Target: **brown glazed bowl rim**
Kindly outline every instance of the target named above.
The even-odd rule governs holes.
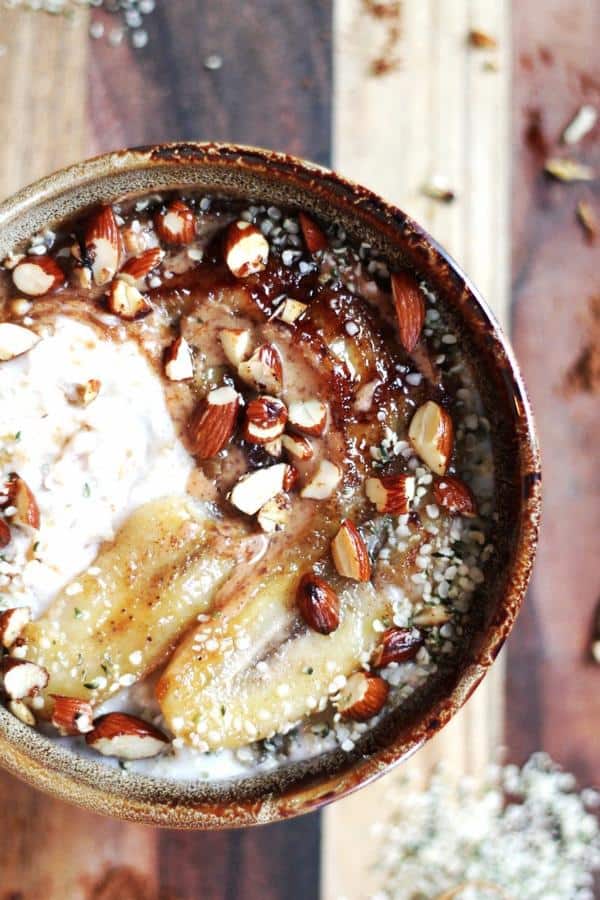
[[[204,829],[234,827],[272,822],[314,810],[371,782],[415,751],[449,721],[475,689],[498,654],[523,601],[536,549],[541,499],[539,451],[529,402],[512,350],[487,304],[450,256],[410,217],[368,190],[320,166],[281,153],[245,146],[209,143],[175,143],[117,151],[65,168],[32,184],[0,204],[0,258],[6,254],[2,235],[9,234],[12,245],[47,224],[51,210],[64,209],[71,216],[88,204],[117,199],[123,187],[136,194],[143,180],[148,191],[202,184],[236,185],[236,179],[263,186],[272,197],[280,189],[301,199],[301,206],[326,216],[327,210],[376,236],[391,253],[421,270],[450,299],[455,313],[480,340],[479,352],[505,393],[515,471],[513,488],[517,506],[502,593],[490,621],[481,630],[451,689],[367,752],[345,758],[335,769],[299,768],[291,777],[259,775],[253,788],[243,789],[244,782],[212,786],[202,782],[185,783],[122,772],[101,762],[84,760],[16,720],[0,706],[0,765],[37,788],[97,812],[139,822],[177,828]]]

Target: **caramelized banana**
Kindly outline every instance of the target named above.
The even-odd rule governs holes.
[[[121,687],[133,684],[163,661],[184,629],[200,614],[207,611],[218,588],[230,573],[245,551],[250,553],[255,542],[241,526],[231,525],[226,528],[218,521],[207,518],[202,508],[183,498],[173,497],[151,502],[134,512],[121,529],[113,542],[101,551],[90,569],[62,591],[42,617],[26,626],[19,641],[18,653],[46,668],[51,676],[43,697],[57,694],[83,698],[97,704]]]
[[[300,577],[287,574],[260,582],[258,594],[237,613],[223,616],[197,629],[184,640],[159,681],[157,695],[166,722],[174,733],[189,743],[213,749],[238,747],[288,730],[304,717],[323,709],[344,684],[344,680],[369,659],[378,639],[374,622],[391,616],[391,604],[388,595],[368,583],[352,584],[330,575],[328,579],[340,597],[341,619],[339,627],[330,635],[323,635],[304,626],[294,606],[294,587]],[[414,545],[395,562],[395,576],[413,565],[417,549]]]

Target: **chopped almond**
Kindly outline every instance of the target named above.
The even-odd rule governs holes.
[[[361,582],[367,582],[371,576],[371,565],[366,544],[354,523],[347,519],[342,521],[341,526],[331,544],[332,558],[337,571],[340,575]]]
[[[407,474],[392,475],[368,478],[365,483],[365,493],[369,500],[374,503],[378,512],[399,515],[406,514],[409,510],[409,506],[414,497],[416,482],[415,477]]]
[[[312,398],[307,400],[294,401],[289,404],[289,423],[291,428],[302,433],[315,436],[319,436],[323,434],[327,425],[328,415],[328,404],[320,400]]]
[[[0,643],[4,648],[9,649],[20,636],[24,628],[31,620],[31,609],[26,606],[7,609],[0,614]]]
[[[281,439],[283,448],[292,456],[302,460],[309,460],[314,454],[314,449],[309,439],[301,435],[291,434],[283,434]]]
[[[256,470],[244,476],[236,483],[229,496],[230,502],[239,510],[249,515],[254,515],[270,500],[282,491],[287,468],[286,463],[279,463],[272,466]]]
[[[180,336],[167,348],[165,355],[165,375],[172,381],[181,381],[193,378],[194,374],[193,362],[190,347],[184,337]]]
[[[77,402],[82,406],[87,407],[98,397],[101,389],[101,382],[97,379],[90,379],[84,383],[77,385],[76,390]]]
[[[310,480],[300,492],[300,496],[307,499],[313,499],[320,500],[329,498],[337,487],[341,479],[342,474],[339,468],[334,464],[327,460],[322,460],[319,464],[318,468]]]
[[[3,505],[7,507],[11,507],[15,510],[11,517],[12,522],[18,525],[39,529],[40,521],[40,515],[38,506],[34,496],[26,482],[17,473],[10,473],[5,486],[7,500]]]
[[[284,530],[289,521],[291,507],[289,499],[284,493],[279,493],[274,497],[267,501],[260,509],[257,516],[257,521],[262,530],[267,533],[271,533]]]
[[[154,757],[164,751],[169,743],[168,738],[156,727],[134,716],[122,713],[113,712],[102,716],[95,720],[93,730],[86,734],[86,743],[100,754],[130,760]]]
[[[49,674],[46,669],[30,661],[11,657],[4,657],[0,663],[0,670],[2,674],[4,691],[11,700],[21,700],[25,698],[34,696],[47,686],[49,679]]]
[[[148,249],[136,256],[129,259],[122,267],[119,273],[120,277],[135,285],[139,281],[151,273],[160,263],[164,256],[164,252],[158,247],[153,247]]]
[[[433,486],[433,492],[436,503],[441,507],[445,509],[452,515],[459,515],[467,517],[474,517],[477,513],[476,503],[472,492],[466,483],[456,477],[445,475],[435,479]]]
[[[24,724],[30,727],[35,727],[36,721],[34,714],[26,703],[22,700],[10,700],[7,705],[8,710],[18,719]]]
[[[308,307],[307,304],[301,302],[287,297],[279,306],[274,313],[274,317],[282,321],[287,324],[294,324],[306,311]]]
[[[246,410],[246,416],[242,435],[246,441],[258,444],[266,444],[280,437],[283,433],[288,415],[287,409],[284,403],[277,398],[266,395],[262,395],[248,403]]]
[[[237,369],[240,364],[249,355],[251,336],[250,331],[241,329],[236,329],[224,328],[219,331],[219,338],[223,348],[224,353],[229,363]]]
[[[11,540],[11,533],[10,528],[8,524],[4,519],[0,518],[0,548],[7,547]]]
[[[451,616],[450,611],[444,606],[439,605],[435,606],[425,606],[418,614],[413,617],[413,624],[420,627],[431,627],[440,626],[446,623],[450,620]]]
[[[312,254],[325,250],[328,246],[328,240],[322,229],[317,225],[315,221],[304,212],[300,212],[298,216],[303,237],[308,251]]]
[[[191,208],[181,200],[174,200],[165,210],[156,214],[154,222],[157,233],[164,242],[171,245],[187,244],[194,240],[196,233],[196,218]]]
[[[243,278],[262,271],[266,266],[269,254],[269,243],[257,227],[247,222],[241,220],[229,226],[225,241],[225,259],[228,267],[234,276],[238,278]]]
[[[0,361],[9,361],[31,350],[40,340],[39,336],[33,331],[20,325],[8,322],[2,322],[0,325]]]
[[[415,451],[431,470],[439,475],[444,475],[452,453],[454,428],[450,414],[442,407],[433,401],[428,401],[417,410],[411,421],[408,434],[409,440]]]
[[[235,429],[240,400],[240,396],[234,388],[227,386],[211,391],[196,407],[188,423],[188,435],[191,451],[201,459],[207,459],[213,457],[223,449],[229,441]]]
[[[65,281],[64,272],[55,260],[48,256],[38,256],[34,257],[28,257],[14,268],[12,275],[13,282],[19,291],[30,296],[43,296],[63,285]]]
[[[92,706],[88,701],[78,698],[52,694],[54,702],[51,720],[53,724],[62,735],[79,735],[91,732],[94,727]]]
[[[84,242],[86,258],[90,265],[95,284],[100,285],[106,284],[113,279],[119,268],[123,252],[122,237],[111,206],[104,206],[91,216],[85,229]]]
[[[265,393],[277,395],[281,392],[283,385],[283,365],[281,355],[274,344],[269,343],[262,345],[255,350],[247,361],[242,362],[238,367],[238,374],[242,381]]]
[[[148,302],[144,295],[133,285],[124,279],[119,277],[112,282],[107,297],[107,306],[110,311],[121,318],[127,321],[133,321],[147,315],[152,311],[152,307]]]
[[[366,721],[379,713],[384,706],[389,692],[389,685],[383,678],[363,671],[355,673],[349,677],[336,704],[339,712],[346,718],[361,722]]]

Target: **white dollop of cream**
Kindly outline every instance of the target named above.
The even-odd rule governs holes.
[[[193,462],[176,435],[163,392],[162,383],[134,341],[114,342],[102,338],[90,326],[63,315],[31,351],[9,362],[0,364],[0,477],[15,471],[29,484],[39,506],[41,523],[38,533],[14,527],[12,542],[3,552],[4,574],[0,563],[0,594],[8,595],[13,605],[30,604],[36,617],[59,590],[92,563],[102,542],[113,538],[118,528],[135,508],[164,495],[184,493]],[[92,379],[101,381],[100,395],[86,407],[71,403],[75,387]]]

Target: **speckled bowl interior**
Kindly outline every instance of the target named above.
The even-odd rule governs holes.
[[[398,715],[391,711],[376,729],[365,735],[350,755],[336,750],[302,763],[290,763],[273,772],[221,783],[168,781],[130,773],[77,756],[24,725],[0,707],[0,764],[17,776],[47,792],[93,810],[141,822],[180,828],[219,828],[264,823],[310,811],[369,782],[415,751],[447,722],[471,694],[496,657],[513,624],[525,592],[535,551],[540,504],[539,456],[529,405],[514,357],[491,312],[468,279],[434,240],[406,215],[363,188],[346,181],[328,170],[284,155],[252,148],[210,144],[172,144],[111,153],[65,169],[32,185],[0,205],[0,259],[43,227],[80,213],[91,205],[141,193],[191,186],[207,192],[229,193],[271,203],[297,205],[327,221],[338,220],[352,239],[369,241],[393,265],[410,265],[443,299],[476,369],[492,433],[498,488],[499,525],[493,568],[476,605],[480,612],[463,652],[455,675],[414,695],[412,707]]]

